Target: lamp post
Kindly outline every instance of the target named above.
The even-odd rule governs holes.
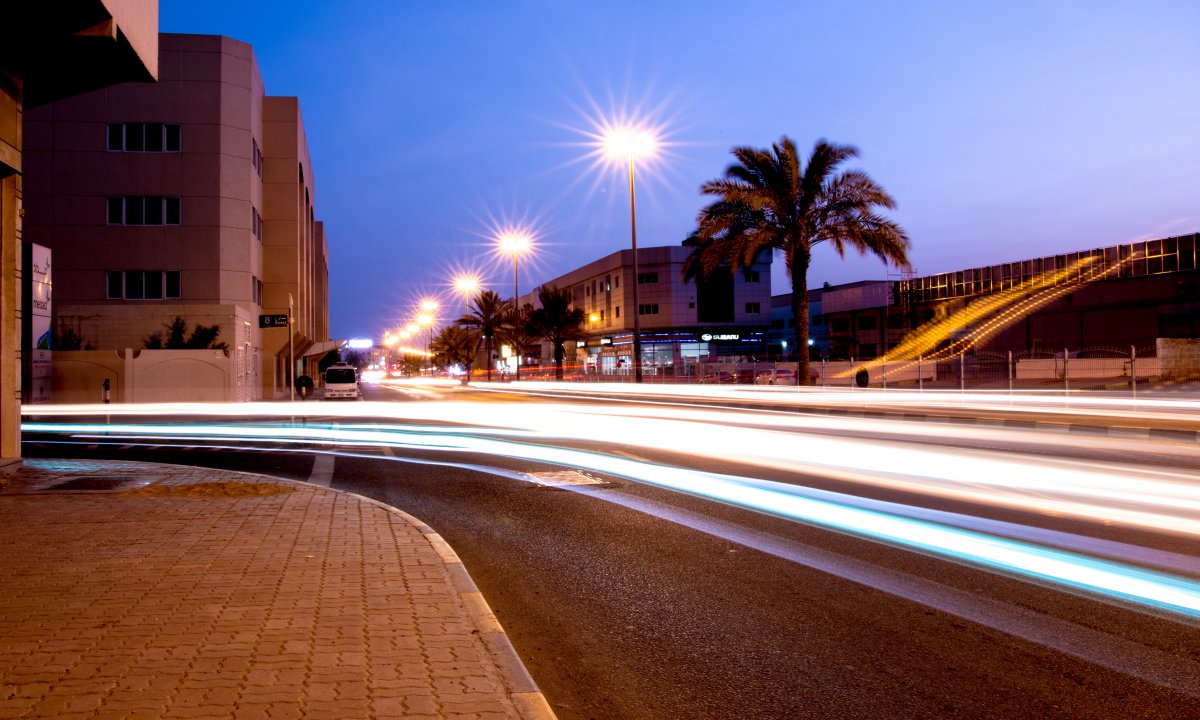
[[[432,328],[434,320],[432,314],[421,314],[418,318],[418,324],[428,327],[428,338],[426,348],[426,354],[428,359],[430,374],[432,377],[433,371],[433,364],[431,351],[432,337]]]
[[[514,324],[519,335],[520,330],[521,312],[519,300],[518,265],[518,260],[521,253],[529,249],[532,241],[529,235],[518,232],[505,232],[499,238],[500,250],[505,253],[511,253],[513,258],[514,298],[513,297]],[[514,375],[515,380],[520,380],[521,348],[514,342],[514,348],[516,356],[516,369]]]
[[[478,278],[471,276],[465,275],[457,277],[454,281],[455,289],[464,294],[464,316],[469,315],[470,311],[470,298],[472,294],[478,290],[480,284]]]
[[[653,155],[657,146],[657,140],[650,132],[628,127],[609,129],[603,138],[605,154],[611,159],[628,163],[628,170],[633,276],[632,297],[634,326],[633,343],[633,360],[636,383],[641,383],[643,378],[641,355],[641,331],[638,275],[639,269],[637,246],[634,161],[639,157],[648,157]]]

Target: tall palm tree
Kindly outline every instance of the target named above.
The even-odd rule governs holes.
[[[479,341],[477,332],[455,325],[451,325],[443,328],[433,339],[430,346],[435,364],[442,366],[460,365],[466,372],[465,378],[469,379],[473,363],[478,349]]]
[[[502,299],[498,293],[490,290],[483,290],[473,300],[470,313],[457,320],[456,324],[463,327],[475,329],[485,345],[486,369],[486,380],[491,381],[492,362],[491,358],[493,339],[502,335],[511,327],[511,310],[510,303]]]
[[[886,262],[906,269],[910,267],[907,253],[911,243],[901,227],[878,212],[896,207],[894,199],[862,170],[838,170],[841,164],[859,154],[856,148],[818,139],[806,163],[802,163],[794,143],[785,135],[769,149],[735,147],[731,152],[738,161],[727,168],[723,177],[707,182],[701,188],[702,194],[717,198],[699,212],[696,231],[685,243],[697,246],[684,265],[684,279],[709,276],[721,269],[734,272],[750,264],[763,251],[781,251],[792,285],[792,313],[799,353],[797,384],[809,383],[807,274],[814,246],[827,242],[843,258],[847,245],[864,255],[869,252]]]
[[[548,341],[553,347],[556,379],[560,381],[564,379],[563,364],[565,353],[564,343],[585,337],[583,327],[586,315],[582,309],[571,307],[572,298],[569,288],[559,289],[553,286],[542,286],[537,293],[541,306],[527,313],[525,326],[529,335]]]

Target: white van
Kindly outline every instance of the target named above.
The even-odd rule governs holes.
[[[356,401],[360,396],[357,371],[354,366],[344,363],[339,363],[329,366],[324,373],[324,399],[351,399]]]

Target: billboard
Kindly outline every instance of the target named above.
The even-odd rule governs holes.
[[[30,280],[31,293],[29,306],[30,326],[29,339],[31,347],[25,349],[30,355],[30,379],[28,403],[50,403],[51,377],[52,301],[51,249],[31,243]]]

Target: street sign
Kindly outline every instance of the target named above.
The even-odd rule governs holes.
[[[287,327],[289,324],[289,318],[288,314],[265,314],[259,316],[259,327],[264,328]]]

